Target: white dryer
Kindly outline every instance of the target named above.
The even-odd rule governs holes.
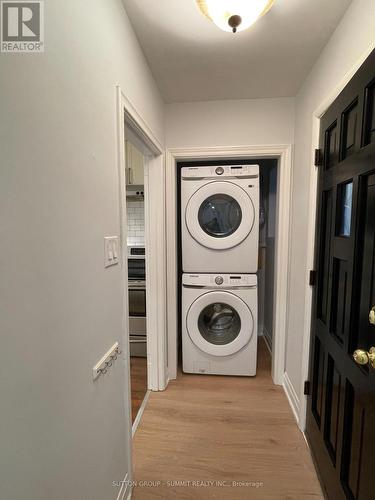
[[[183,372],[190,373],[249,376],[256,375],[257,353],[257,275],[229,274],[183,274],[182,283],[182,346]]]
[[[182,272],[207,273],[255,273],[258,269],[259,207],[259,165],[227,165],[225,166],[215,166],[183,167],[181,172],[182,260]]]

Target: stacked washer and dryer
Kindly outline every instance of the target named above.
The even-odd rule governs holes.
[[[251,376],[256,375],[257,355],[257,288],[259,217],[259,165],[226,165],[222,166],[191,166],[181,168],[181,196],[182,278],[182,347],[183,371],[187,373]]]

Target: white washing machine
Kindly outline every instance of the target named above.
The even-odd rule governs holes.
[[[205,273],[256,273],[258,268],[259,210],[259,165],[227,165],[225,166],[215,166],[183,167],[181,172],[182,258],[182,272]]]
[[[183,274],[182,283],[182,346],[183,372],[190,373],[247,376],[252,376],[256,375],[257,353],[257,276],[240,274]]]

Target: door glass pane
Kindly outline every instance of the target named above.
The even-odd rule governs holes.
[[[216,194],[206,199],[201,205],[198,214],[199,224],[205,232],[211,236],[219,238],[226,237],[232,234],[237,230],[241,223],[242,217],[241,207],[235,199],[228,195],[224,194]]]
[[[342,236],[350,236],[351,232],[351,223],[352,205],[353,183],[349,182],[341,186],[341,193],[340,197],[341,209],[339,213],[341,218],[340,222],[339,235]]]
[[[241,327],[241,320],[237,312],[230,306],[224,303],[214,303],[205,307],[200,314],[198,320],[198,327],[201,334],[206,341],[216,345],[223,345],[228,344],[234,340],[239,335]]]

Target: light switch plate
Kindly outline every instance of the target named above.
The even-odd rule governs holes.
[[[109,236],[104,238],[104,266],[107,267],[118,264],[119,262],[119,240],[118,236]]]

